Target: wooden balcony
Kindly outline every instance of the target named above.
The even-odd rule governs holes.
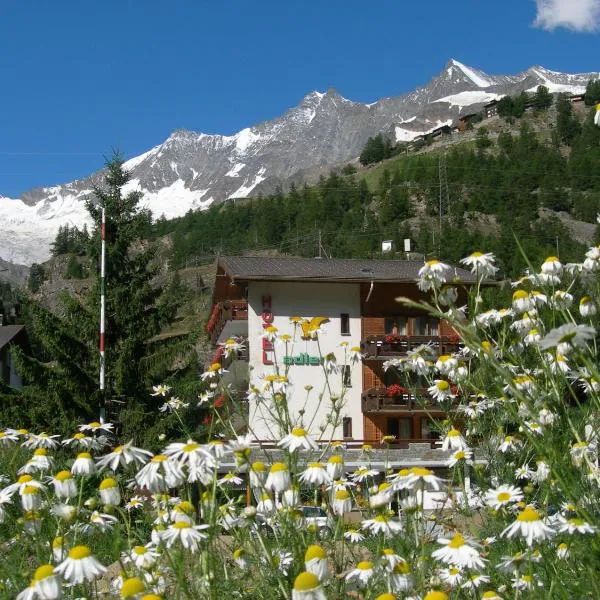
[[[233,320],[248,320],[248,304],[246,300],[225,300],[214,305],[210,317],[206,326],[206,330],[212,343],[216,343],[226,323]]]
[[[433,404],[427,397],[427,388],[418,388],[414,391],[419,397],[419,401],[413,391],[392,396],[388,395],[387,388],[383,387],[381,388],[372,388],[362,393],[362,414],[388,412],[394,412],[394,413],[406,411],[424,410]]]
[[[375,360],[379,359],[384,360],[391,358],[404,356],[410,351],[422,345],[430,345],[437,355],[446,354],[451,354],[458,351],[461,346],[458,339],[447,336],[423,336],[419,335],[403,336],[397,336],[384,334],[367,336],[360,344],[364,360]]]

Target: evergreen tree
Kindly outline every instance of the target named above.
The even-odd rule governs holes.
[[[162,298],[164,288],[151,284],[157,269],[153,266],[154,248],[140,237],[147,229],[150,218],[149,212],[138,208],[140,194],[136,192],[123,196],[120,189],[130,179],[120,156],[116,153],[106,164],[103,186],[95,188],[95,201],[89,201],[87,206],[94,223],[90,252],[92,260],[97,263],[99,256],[102,207],[106,212],[106,398],[119,397],[129,402],[131,413],[146,415],[149,426],[155,421],[144,407],[151,406],[149,391],[151,384],[162,381],[169,373],[175,359],[185,355],[190,365],[189,339],[176,337],[165,343],[158,335],[162,328],[173,321],[180,298]],[[98,350],[98,328],[101,283],[98,276],[93,288],[82,303],[67,294],[63,294],[64,317],[59,318],[32,301],[28,303],[32,336],[38,349],[34,356],[17,353],[18,365],[26,383],[24,398],[44,398],[46,406],[64,421],[62,428],[75,418],[89,418],[97,415],[104,400],[98,392],[99,355]],[[127,435],[141,433],[128,431]]]
[[[570,145],[574,138],[579,135],[581,131],[581,127],[578,120],[574,117],[571,103],[565,95],[561,93],[557,100],[557,120],[556,129],[559,140],[565,144]]]
[[[552,106],[553,102],[553,97],[546,86],[540,85],[537,90],[534,96],[534,107],[536,111],[541,111],[546,110]]]
[[[588,106],[593,106],[600,102],[600,79],[597,79],[589,81],[586,88],[585,99],[585,104]]]
[[[503,96],[499,101],[497,105],[498,114],[500,117],[507,118],[513,116],[514,109],[513,104],[514,104],[513,99],[509,96]]]

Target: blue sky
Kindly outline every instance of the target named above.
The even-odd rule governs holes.
[[[439,73],[450,57],[493,74],[518,72],[536,64],[567,72],[600,71],[598,23],[600,0],[504,0],[499,3],[471,0],[413,2],[409,0],[305,0],[301,2],[221,0],[131,0],[75,1],[1,0],[0,9],[0,195],[15,197],[33,187],[67,182],[97,170],[114,147],[130,158],[160,143],[176,128],[227,134],[277,116],[298,103],[307,92],[333,87],[349,99],[368,102],[409,91]]]

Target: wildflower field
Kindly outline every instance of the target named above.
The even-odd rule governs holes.
[[[47,432],[21,431],[16,423],[0,432],[0,548],[0,597],[8,599],[103,598],[173,599],[230,598],[269,599],[477,599],[600,598],[600,576],[598,427],[600,418],[596,301],[599,297],[600,247],[593,247],[578,264],[563,264],[554,256],[512,285],[510,306],[487,307],[484,288],[496,272],[493,255],[476,252],[462,261],[476,276],[479,283],[470,286],[468,306],[456,306],[456,287],[447,264],[431,260],[422,267],[418,286],[429,295],[429,302],[418,306],[451,323],[462,342],[457,354],[437,356],[431,346],[422,346],[384,365],[402,374],[409,389],[416,373],[427,380],[429,398],[449,416],[438,424],[448,458],[447,471],[438,474],[426,468],[388,464],[385,474],[372,468],[369,448],[363,451],[364,464],[352,473],[345,468],[345,447],[331,435],[344,413],[344,397],[314,396],[331,410],[318,440],[306,430],[302,415],[289,414],[286,399],[294,390],[294,366],[282,365],[252,385],[248,400],[266,405],[280,429],[278,456],[252,445],[252,433],[240,434],[239,423],[228,422],[213,402],[228,392],[220,365],[213,365],[203,376],[208,389],[198,401],[211,408],[215,434],[196,440],[181,417],[181,440],[166,440],[160,455],[135,446],[135,440],[117,440],[112,423],[85,423],[67,440]],[[277,348],[292,343],[302,324],[311,323],[316,354],[324,319],[290,323],[290,332],[266,331]],[[322,501],[328,516],[325,534],[298,509],[306,497]],[[323,357],[323,369],[332,375],[348,361],[361,360],[356,348],[342,347],[338,356]],[[153,393],[164,397],[163,412],[181,416],[189,400],[178,399],[167,386],[157,385]],[[434,512],[422,508],[426,491],[446,492],[446,499]],[[238,341],[228,341],[224,352],[236,351]],[[384,439],[378,452],[384,454],[389,440]]]

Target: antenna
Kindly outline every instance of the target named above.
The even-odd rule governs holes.
[[[100,337],[99,342],[100,364],[99,380],[100,402],[100,422],[103,423],[106,416],[105,395],[105,250],[106,228],[106,222],[105,207],[102,208],[101,237],[101,253],[100,276]]]

